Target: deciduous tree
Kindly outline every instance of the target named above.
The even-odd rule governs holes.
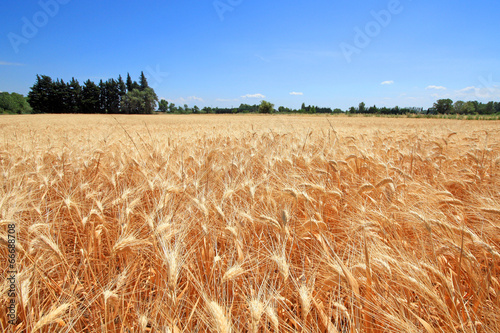
[[[274,111],[274,104],[271,103],[267,101],[264,100],[260,102],[259,109],[259,113],[267,113],[267,114],[275,112]]]

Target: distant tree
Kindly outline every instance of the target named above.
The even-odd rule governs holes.
[[[156,108],[156,105],[158,101],[158,97],[153,89],[148,87],[143,92],[142,90],[143,96],[143,103],[144,113],[148,114],[153,113]]]
[[[18,113],[16,112],[15,111],[15,107],[14,102],[10,94],[6,92],[2,92],[1,94],[0,92],[0,113]]]
[[[101,79],[98,86],[99,88],[99,113],[105,113],[107,112],[106,108],[107,104],[107,87],[104,81]]]
[[[473,103],[474,109],[474,113],[479,113],[480,111],[480,106],[481,102],[480,104],[477,100],[475,101],[471,101],[472,105]]]
[[[306,108],[305,103],[302,103],[300,111],[302,112],[306,112]]]
[[[495,106],[493,101],[491,101],[487,103],[485,107],[485,111],[484,114],[491,114],[495,113]]]
[[[98,86],[91,80],[87,80],[84,84],[82,91],[82,99],[81,110],[80,112],[89,114],[96,113],[100,113],[100,105],[99,101],[100,95],[100,90]]]
[[[458,100],[460,101],[456,101],[453,105],[453,112],[457,114],[463,114],[465,103],[464,101]]]
[[[362,103],[359,103],[358,109],[358,113],[366,113],[366,107],[364,102],[360,102]]]
[[[474,114],[476,111],[476,107],[474,103],[469,101],[470,102],[466,102],[462,107],[462,113],[465,114]]]
[[[140,91],[141,86],[136,82],[138,81],[132,81],[132,80],[129,73],[127,73],[127,78],[126,82],[127,92],[130,92],[134,90],[135,89],[139,89]]]
[[[149,114],[153,113],[156,107],[156,103],[158,102],[158,98],[153,89],[147,88],[143,91],[138,90],[140,89],[135,89],[127,93],[124,97],[121,103],[121,107],[124,112],[130,114]]]
[[[52,79],[48,76],[42,75],[37,75],[35,84],[31,88],[28,94],[28,101],[32,108],[34,113],[48,113],[51,111],[51,107],[49,103],[51,97],[53,85]]]
[[[333,110],[331,108],[327,107],[316,107],[316,111],[317,113],[328,114],[333,112]]]
[[[244,113],[255,112],[256,112],[257,108],[259,107],[254,105],[253,106],[248,104],[242,104],[244,103],[240,104],[239,109],[238,107],[238,112]]]
[[[82,100],[82,88],[78,81],[74,78],[72,78],[72,79],[68,85],[68,103],[68,108],[67,112],[72,113],[79,113],[81,112]]]
[[[195,113],[196,114],[200,112],[200,111],[199,107],[195,105],[192,110],[194,114]]]
[[[121,96],[126,94],[126,85],[121,75],[119,75],[117,82],[118,88]]]
[[[259,113],[273,113],[274,111],[274,104],[271,103],[264,100],[260,102],[259,109]]]
[[[140,85],[139,90],[143,91],[147,88],[149,88],[148,82],[145,75],[143,71],[141,71],[140,80],[139,78],[139,83]]]
[[[376,105],[372,106],[367,110],[367,113],[372,114],[378,113],[379,111],[379,110],[376,106]]]
[[[391,109],[390,113],[393,114],[397,114],[395,115],[401,114],[401,110],[400,110],[399,106],[395,106],[395,107]]]
[[[0,114],[4,113],[11,114],[20,114],[31,113],[32,109],[28,103],[26,98],[22,94],[14,93],[2,92],[0,95]]]
[[[26,114],[32,113],[32,107],[29,105],[27,97],[26,97],[21,94],[15,93],[11,93],[11,97],[14,99],[14,103],[19,107],[15,110],[19,115],[19,113]]]
[[[357,111],[355,107],[353,106],[350,107],[348,112],[351,114],[353,114],[357,113]]]
[[[106,92],[106,98],[105,109],[107,113],[114,113],[112,114],[120,113],[120,105],[121,99],[119,83],[113,79],[109,79],[109,80],[105,82]]]
[[[161,99],[159,103],[159,105],[158,109],[160,112],[164,112],[164,113],[168,112],[168,108],[169,104],[165,99]]]
[[[170,103],[170,105],[168,107],[170,113],[172,113],[176,112],[176,108],[174,103]]]
[[[121,105],[121,101],[122,101],[127,92],[127,87],[121,76],[122,75],[119,75],[117,83],[118,87],[119,101],[119,105]],[[121,109],[118,111],[121,112]]]
[[[127,73],[126,85],[127,91],[128,92],[132,91],[134,87],[133,86],[133,82],[129,73]]]
[[[378,112],[382,114],[389,114],[391,110],[389,108],[385,107],[382,107],[378,109]]]
[[[450,99],[439,99],[434,105],[433,107],[435,108],[438,114],[446,114],[451,113],[451,112],[453,109],[453,101]]]
[[[71,105],[72,94],[70,89],[69,84],[65,83],[62,79],[58,79],[55,83],[54,104],[54,113],[69,113],[73,112]]]

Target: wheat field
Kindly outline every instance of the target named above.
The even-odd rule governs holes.
[[[0,170],[0,254],[2,271],[0,329],[15,332],[442,332],[500,332],[500,122],[308,116],[212,115],[180,116],[32,115],[1,117]],[[9,245],[8,228],[15,228],[15,298],[9,298],[8,265]],[[12,324],[8,316],[10,302],[14,302],[17,319]]]

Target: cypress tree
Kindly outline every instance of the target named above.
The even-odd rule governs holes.
[[[143,72],[144,71],[141,71],[140,80],[140,90],[143,91],[147,88],[149,88],[149,86],[146,78]]]
[[[83,111],[81,111],[82,99],[82,88],[78,81],[73,77],[69,84],[68,85],[69,94],[68,107],[68,112],[73,113],[79,113]]]
[[[100,112],[99,107],[99,102],[100,92],[99,88],[95,83],[88,79],[84,84],[82,91],[82,103],[81,112],[86,113],[96,113]]]
[[[131,78],[129,73],[127,73],[126,85],[127,91],[128,92],[132,91],[133,89],[133,82]]]

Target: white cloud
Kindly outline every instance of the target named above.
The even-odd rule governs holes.
[[[436,99],[449,98],[453,100],[473,100],[488,101],[500,99],[500,85],[492,85],[490,86],[468,86],[464,88],[456,90],[450,91],[448,93],[440,92],[433,92],[430,96]]]
[[[394,84],[394,81],[392,80],[388,81],[385,81],[381,82],[381,85],[390,85]]]
[[[290,95],[298,96],[302,96],[304,94],[301,92],[290,92]]]
[[[427,90],[431,89],[438,90],[446,90],[447,88],[443,86],[429,85],[430,86],[426,87]]]
[[[480,87],[470,86],[456,91],[457,97],[474,99],[478,98],[483,99],[496,99],[500,98],[500,86],[493,85],[495,86],[485,87],[486,86]]]
[[[180,97],[175,100],[167,99],[166,100],[170,103],[175,103],[186,104],[190,102],[204,102],[203,98],[202,98],[195,96],[191,96],[184,98],[185,97]]]
[[[469,87],[464,88],[457,91],[457,93],[467,93],[474,92],[478,89],[480,89],[473,86],[469,86]]]
[[[240,97],[244,98],[264,98],[266,97],[262,94],[256,93],[258,94],[247,94],[243,96]]]
[[[191,96],[187,98],[188,100],[195,101],[203,102],[204,100],[202,98],[194,96]]]
[[[14,63],[10,62],[0,61],[0,66],[22,66],[25,64],[18,63]]]

